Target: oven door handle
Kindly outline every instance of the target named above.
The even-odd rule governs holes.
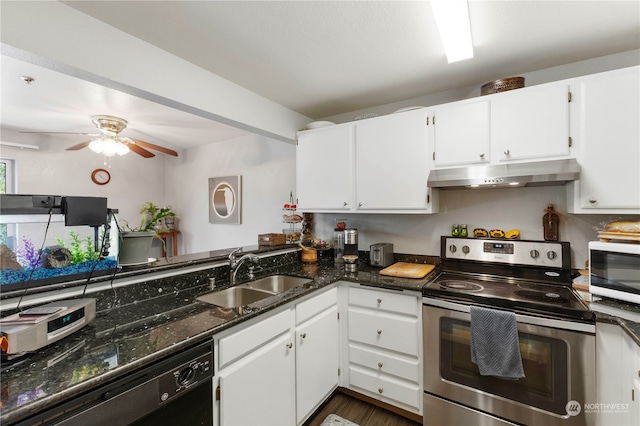
[[[591,324],[571,321],[566,321],[543,317],[537,317],[515,313],[517,322],[531,325],[555,328],[564,330],[575,331],[591,334],[595,334],[595,324]],[[456,312],[463,313],[460,315],[454,315],[460,319],[469,320],[470,306],[435,298],[423,297],[423,305],[432,306],[450,310]]]

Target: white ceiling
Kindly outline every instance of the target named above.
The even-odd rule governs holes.
[[[481,85],[490,80],[640,48],[640,1],[470,1],[469,6],[475,57],[469,60],[447,64],[428,2],[420,1],[72,1],[64,3],[304,115],[315,119],[467,86]],[[40,75],[55,84],[27,86],[15,76],[32,70],[19,68],[36,66],[3,58],[2,67],[3,126],[16,129],[70,131],[92,131],[89,114],[120,114],[130,122],[128,135],[175,148],[187,147],[213,139],[233,137],[238,131],[189,114],[161,106],[52,71],[36,68]]]

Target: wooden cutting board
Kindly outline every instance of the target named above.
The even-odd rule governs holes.
[[[390,266],[381,270],[380,273],[382,275],[407,278],[417,278],[415,279],[423,278],[435,268],[435,265],[431,264],[420,264],[404,262],[397,262]]]

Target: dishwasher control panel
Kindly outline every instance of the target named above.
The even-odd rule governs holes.
[[[189,388],[207,380],[213,376],[213,353],[209,352],[200,356],[172,369],[172,371],[165,373],[158,378],[159,392],[160,403],[166,402],[174,396],[182,393]]]

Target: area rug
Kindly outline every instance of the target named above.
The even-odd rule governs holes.
[[[321,424],[321,426],[359,426],[359,425],[355,423],[345,419],[335,414],[329,414],[324,420]]]

